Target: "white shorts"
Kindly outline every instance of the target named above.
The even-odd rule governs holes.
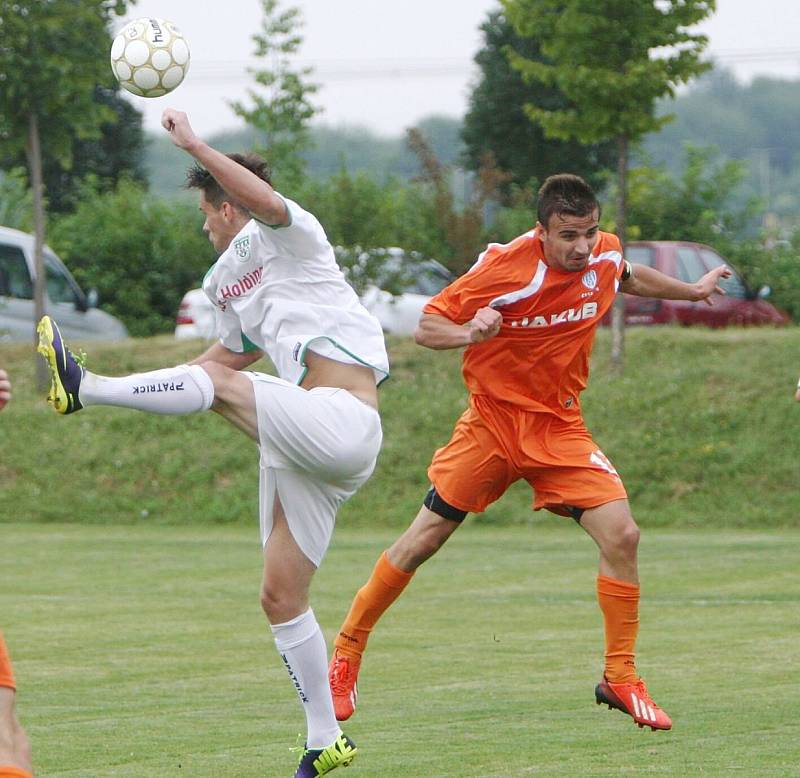
[[[382,441],[382,431],[379,413],[344,389],[323,387],[307,390],[281,379],[261,373],[246,372],[254,387],[258,422],[260,457],[260,523],[262,544],[266,544],[272,530],[274,501],[277,493],[293,537],[304,554],[318,567],[330,543],[337,510],[343,502],[354,494],[373,472]]]

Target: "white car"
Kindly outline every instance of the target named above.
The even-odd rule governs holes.
[[[384,331],[389,334],[404,335],[413,334],[425,305],[429,299],[454,280],[454,275],[445,267],[435,260],[415,260],[412,276],[400,283],[401,292],[394,294],[375,285],[369,285],[360,297],[362,303],[380,322]],[[202,289],[193,289],[186,293],[181,301],[176,319],[175,337],[181,339],[187,338],[215,339],[214,306],[208,299]],[[398,249],[389,249],[391,272],[396,273],[396,267],[402,262],[405,255]]]
[[[179,339],[192,339],[196,338],[209,340],[216,338],[215,323],[215,315],[214,306],[201,288],[189,290],[181,300],[176,318],[175,337]]]
[[[128,337],[127,329],[120,320],[97,308],[97,292],[93,289],[87,294],[82,290],[63,263],[49,247],[43,246],[45,282],[44,311],[56,319],[63,335],[71,341],[98,340],[120,340]],[[11,228],[0,227],[0,341],[28,341],[32,340],[35,325],[34,296],[34,236]]]
[[[380,322],[385,333],[399,335],[412,335],[418,323],[424,307],[431,298],[454,280],[454,275],[445,267],[435,260],[422,260],[416,264],[412,275],[400,285],[401,291],[395,295],[374,285],[369,286],[361,296],[361,302]]]

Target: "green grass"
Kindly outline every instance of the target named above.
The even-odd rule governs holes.
[[[596,440],[623,475],[637,520],[644,526],[727,527],[800,526],[800,491],[797,487],[800,457],[800,405],[792,400],[800,366],[800,327],[718,330],[650,327],[628,329],[625,375],[617,378],[609,369],[607,331],[600,332],[589,387],[583,397],[584,414]],[[25,345],[3,345],[0,362],[16,380],[13,404],[0,415],[0,499],[15,510],[0,511],[0,521],[160,524],[253,524],[257,508],[255,447],[213,414],[177,418],[146,415],[113,408],[92,408],[71,417],[56,417],[34,390],[32,349]],[[403,339],[389,341],[394,376],[381,388],[384,446],[375,475],[340,514],[343,526],[404,526],[415,513],[427,486],[426,470],[434,450],[446,442],[465,402],[457,352],[431,352]],[[198,354],[205,344],[180,342],[166,336],[111,345],[87,345],[90,368],[114,376],[178,363]],[[530,489],[521,482],[476,521],[487,524],[537,524],[544,519],[530,512]]]
[[[596,553],[590,540],[571,522],[554,518],[538,528],[465,526],[421,572],[375,631],[362,673],[360,708],[346,729],[363,751],[345,775],[408,778],[502,776],[788,776],[800,773],[800,645],[798,641],[800,531],[794,530],[646,531],[642,543],[643,604],[638,663],[656,700],[672,715],[676,726],[668,733],[638,730],[626,715],[593,705],[593,687],[602,666],[601,621],[594,594]],[[37,775],[47,778],[243,778],[291,776],[296,758],[289,750],[305,727],[301,709],[273,646],[258,601],[260,558],[256,527],[114,527],[12,523],[2,527],[0,613],[17,672],[20,715],[32,739]],[[352,595],[395,532],[340,528],[314,586],[313,605],[330,643]]]

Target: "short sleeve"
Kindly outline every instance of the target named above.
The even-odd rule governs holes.
[[[327,254],[332,251],[326,233],[316,217],[293,201],[280,195],[285,202],[289,216],[289,225],[270,226],[256,219],[258,227],[264,237],[270,242],[280,245],[288,253],[300,259],[317,258],[322,254]]]
[[[492,245],[486,250],[472,268],[432,298],[423,309],[423,313],[440,315],[456,323],[461,324],[471,321],[477,311],[491,302],[509,289],[508,264],[515,256],[505,251],[505,247]]]
[[[245,353],[259,350],[259,347],[252,343],[241,330],[241,325],[238,317],[228,307],[224,310],[215,305],[215,316],[217,331],[220,343],[229,350],[236,353]]]

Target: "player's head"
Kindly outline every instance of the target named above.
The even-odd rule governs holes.
[[[206,169],[199,165],[195,165],[187,172],[185,188],[200,190],[200,208],[206,218],[203,229],[216,250],[221,253],[226,249],[232,240],[250,218],[250,213],[245,207],[228,193]],[[239,154],[233,153],[226,156],[244,167],[266,183],[271,184],[269,168],[265,160],[254,154]]]
[[[570,272],[578,272],[585,269],[592,251],[599,237],[599,226],[600,206],[592,188],[580,177],[569,174],[558,174],[547,178],[539,190],[537,217],[546,260],[551,267]]]

